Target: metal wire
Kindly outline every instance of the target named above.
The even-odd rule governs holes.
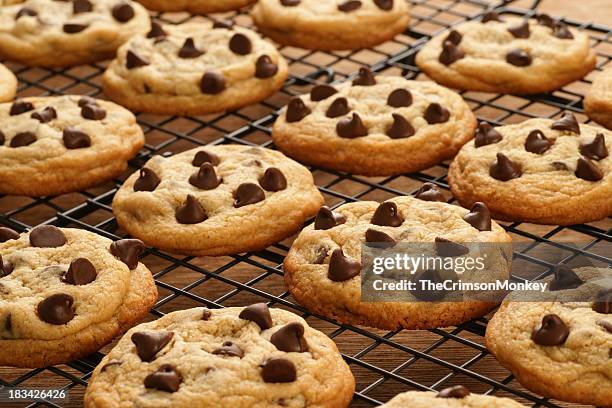
[[[377,406],[397,393],[408,390],[438,390],[449,385],[463,383],[476,392],[510,397],[535,407],[575,406],[542,398],[522,388],[509,373],[499,366],[488,352],[483,340],[488,318],[484,317],[453,328],[424,331],[383,331],[338,324],[330,319],[312,315],[292,300],[282,281],[282,262],[290,243],[282,242],[263,251],[217,258],[177,257],[151,248],[142,259],[154,273],[161,297],[150,314],[153,319],[174,310],[203,305],[214,308],[262,301],[293,311],[307,318],[310,325],[323,331],[335,340],[356,377],[357,389],[352,407]],[[146,134],[146,146],[130,163],[130,174],[155,154],[168,155],[204,144],[236,143],[274,148],[269,134],[271,126],[290,96],[306,92],[315,83],[342,81],[366,64],[379,73],[400,74],[411,80],[423,76],[414,62],[415,53],[434,35],[464,21],[476,18],[493,6],[500,12],[528,16],[535,15],[536,0],[531,9],[512,9],[513,0],[494,3],[480,0],[413,0],[413,19],[409,28],[394,40],[368,50],[345,52],[321,52],[284,47],[280,50],[290,63],[291,76],[280,93],[256,105],[223,114],[184,118],[139,114],[138,119]],[[82,228],[116,240],[123,234],[112,215],[110,203],[122,180],[116,180],[99,187],[77,193],[35,199],[0,196],[0,224],[22,231],[40,223]],[[510,235],[529,244],[514,256],[516,262],[540,268],[540,276],[550,273],[553,263],[570,261],[578,256],[586,256],[599,265],[612,265],[610,255],[601,249],[602,243],[612,242],[612,222],[610,218],[594,223],[564,227],[510,223],[504,224]],[[463,96],[480,119],[494,124],[513,123],[534,117],[556,117],[566,109],[581,114],[584,91],[590,83],[590,76],[553,93],[530,96],[505,95],[462,92]],[[319,168],[311,168],[318,186],[329,204],[334,206],[362,199],[382,200],[391,196],[411,194],[426,180],[448,190],[446,162],[421,172],[393,177],[367,178]],[[0,385],[65,388],[72,391],[68,403],[39,402],[14,406],[79,407],[90,374],[110,345],[86,358],[63,365],[37,370],[0,368]],[[101,97],[100,77],[107,63],[64,69],[31,68],[8,63],[20,80],[19,95],[79,93]],[[598,70],[611,63],[611,27],[564,19],[567,24],[587,31],[598,54]],[[558,260],[539,259],[537,248],[551,245],[561,248],[566,257]],[[203,18],[180,14],[155,14],[156,18],[168,24]],[[253,25],[243,10],[222,16],[245,26]],[[584,242],[579,249],[568,245],[567,241]]]

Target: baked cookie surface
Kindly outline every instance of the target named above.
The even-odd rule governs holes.
[[[137,260],[145,245],[136,240],[124,240],[115,242],[85,230],[41,226],[21,235],[2,226],[0,231],[0,365],[27,367],[43,367],[62,363],[91,354],[110,341],[116,335],[128,329],[144,317],[157,299],[157,291],[150,271]]]
[[[612,68],[609,68],[598,74],[584,99],[584,108],[587,115],[592,119],[601,124],[609,129],[612,129]]]
[[[367,48],[389,40],[405,30],[410,19],[408,3],[404,0],[259,0],[252,9],[251,16],[261,32],[280,44],[319,50],[341,50]],[[361,26],[368,29],[355,29]]]
[[[540,119],[531,119],[515,125],[509,125],[493,128],[485,123],[479,125],[474,141],[466,144],[456,156],[449,168],[449,183],[454,196],[466,207],[480,200],[487,204],[494,216],[502,220],[531,222],[542,224],[568,225],[593,221],[612,215],[612,157],[607,153],[612,144],[612,132],[596,127],[579,124],[571,113],[566,113],[560,120]]]
[[[262,148],[236,145],[217,145],[193,149],[168,158],[156,156],[147,162],[142,170],[130,176],[116,194],[113,203],[113,211],[120,225],[132,235],[151,245],[167,251],[195,255],[222,255],[262,249],[295,233],[307,218],[314,215],[323,202],[323,198],[314,185],[311,173],[304,167],[276,151]]]
[[[117,176],[127,168],[127,160],[134,156],[144,144],[144,136],[132,113],[113,103],[74,95],[57,97],[29,97],[0,105],[0,192],[6,194],[37,196],[55,195],[88,188]]]
[[[393,330],[398,328],[423,329],[455,325],[485,314],[496,305],[491,302],[474,300],[462,302],[429,302],[416,300],[403,302],[361,302],[361,275],[362,244],[366,242],[393,244],[403,242],[432,242],[441,238],[457,243],[464,242],[488,242],[511,243],[511,238],[499,225],[491,221],[485,206],[477,206],[471,211],[444,202],[432,201],[405,196],[393,198],[382,203],[367,201],[345,204],[330,212],[329,208],[321,207],[314,224],[304,229],[294,242],[284,262],[285,281],[289,290],[296,301],[315,313],[331,318],[343,323]],[[509,260],[499,263],[500,273],[506,276],[510,268]]]
[[[237,408],[258,407],[295,407],[340,408],[347,407],[352,397],[355,385],[351,371],[340,355],[334,342],[320,332],[309,327],[305,321],[295,314],[260,303],[243,308],[235,307],[217,310],[198,308],[169,313],[156,321],[139,325],[128,332],[99,364],[90,380],[85,397],[85,407],[233,407]]]
[[[2,64],[0,64],[0,102],[5,102],[11,100],[15,97],[17,86],[17,79],[13,73],[5,66]]]
[[[57,67],[82,64],[98,61],[113,57],[118,47],[133,35],[147,32],[150,27],[148,12],[140,5],[129,0],[80,0],[72,2],[40,0],[26,0],[24,2],[0,8],[0,56],[32,66],[50,66]]]
[[[487,347],[502,364],[511,371],[523,386],[544,396],[570,402],[607,407],[612,400],[612,361],[609,354],[612,349],[612,271],[605,268],[581,267],[569,272],[574,278],[561,280],[567,282],[571,281],[575,287],[559,286],[558,290],[546,292],[551,301],[539,302],[529,301],[528,295],[513,293],[509,295],[487,326],[486,337]],[[568,296],[577,295],[576,299],[586,300],[584,293],[598,294],[595,302],[570,302]],[[550,282],[552,277],[545,280]]]
[[[458,89],[489,92],[531,94],[554,90],[583,77],[595,67],[596,60],[595,53],[591,49],[588,35],[568,26],[545,15],[540,16],[536,19],[524,20],[516,17],[500,16],[494,13],[487,13],[482,21],[473,21],[461,24],[435,37],[417,54],[416,63],[426,74],[440,84]]]
[[[290,156],[307,163],[357,174],[383,176],[418,171],[454,156],[461,146],[473,137],[476,120],[469,107],[459,95],[432,82],[413,81],[394,76],[374,76],[367,68],[362,68],[359,74],[353,81],[337,85],[319,85],[314,87],[310,94],[294,97],[280,115],[273,127],[272,136],[276,145]]]
[[[177,1],[167,0],[137,0],[140,3],[150,10],[170,12],[175,11],[186,11],[195,14],[203,14],[228,11],[238,9],[254,2],[254,0],[181,0]]]
[[[414,408],[521,408],[525,406],[508,398],[503,398],[486,395],[473,394],[465,387],[459,385],[446,388],[437,393],[433,392],[426,392],[410,391],[399,394],[386,403],[380,406],[382,408],[403,408],[407,407]]]
[[[233,28],[215,28],[209,23],[191,23],[159,26],[155,22],[153,30],[147,34],[134,37],[120,48],[115,59],[107,69],[103,77],[105,93],[120,104],[133,110],[167,114],[185,114],[198,115],[234,109],[260,101],[280,89],[288,75],[287,63],[272,44],[262,39],[252,31],[234,26]]]

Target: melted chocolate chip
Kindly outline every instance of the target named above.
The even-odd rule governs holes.
[[[497,153],[497,160],[493,163],[491,165],[489,169],[489,175],[494,178],[501,181],[506,181],[517,178],[521,177],[522,173],[521,166],[517,163],[511,160],[506,156],[502,153]]]
[[[328,274],[329,279],[335,282],[341,282],[346,281],[360,274],[361,265],[359,261],[356,261],[344,255],[342,249],[338,248],[333,251],[330,260]]]
[[[366,67],[359,68],[358,75],[353,79],[352,84],[355,86],[371,86],[377,84],[373,73],[370,69]]]
[[[98,104],[96,99],[90,96],[84,95],[86,96],[83,96],[78,100],[77,105],[80,107],[82,107],[86,105],[93,105],[97,106]]]
[[[221,163],[220,158],[216,155],[212,153],[205,151],[198,151],[194,157],[193,162],[192,160],[192,165],[198,167],[205,163],[209,163],[215,166]]]
[[[575,133],[580,135],[580,127],[574,115],[570,112],[565,112],[562,117],[562,118],[556,121],[551,125],[551,129],[562,131],[567,131]]]
[[[488,11],[484,14],[483,14],[481,22],[484,23],[491,21],[503,22],[503,21],[497,12],[493,11]]]
[[[15,16],[15,20],[16,20],[24,16],[29,16],[33,17],[38,15],[38,13],[34,10],[30,8],[24,7],[19,10]]]
[[[362,6],[362,2],[358,0],[349,0],[342,3],[337,6],[338,10],[344,12],[349,12],[354,11],[358,9]]]
[[[317,252],[315,259],[311,262],[314,264],[323,264],[328,252],[328,248],[324,247],[320,247]]]
[[[467,397],[470,393],[469,389],[464,386],[460,385],[449,387],[442,390],[435,396],[438,398],[456,398],[461,399]]]
[[[319,101],[324,100],[337,93],[337,90],[333,87],[329,85],[324,84],[322,85],[317,85],[311,89],[310,95],[311,101]]]
[[[133,69],[146,66],[150,63],[139,56],[134,52],[130,50],[128,50],[126,56],[126,65],[127,69]]]
[[[193,38],[187,38],[178,53],[178,57],[185,59],[191,59],[196,58],[204,54],[204,52],[200,50],[196,47]]]
[[[71,262],[69,267],[67,271],[64,275],[62,279],[63,282],[74,285],[84,285],[88,284],[92,282],[96,279],[97,275],[96,270],[94,266],[88,259],[84,258],[77,258]]]
[[[87,104],[82,106],[81,113],[82,117],[86,119],[93,120],[103,120],[106,116],[106,110],[96,105],[91,104]]]
[[[268,55],[262,55],[257,59],[255,68],[255,77],[257,78],[264,79],[269,78],[275,75],[278,71],[278,67],[271,59]]]
[[[233,26],[234,26],[234,22],[229,20],[215,20],[212,27],[215,29],[223,29],[232,30]]]
[[[353,113],[352,117],[348,118],[343,118],[337,123],[336,128],[337,133],[340,137],[347,138],[354,138],[366,136],[368,135],[368,130],[363,123],[361,119],[357,113]]]
[[[415,198],[425,201],[430,201],[447,202],[446,198],[440,189],[435,184],[427,182],[422,185],[416,193]]]
[[[3,134],[0,130],[0,146],[4,144],[5,140],[5,137],[4,132]]]
[[[112,14],[115,19],[120,22],[124,23],[130,20],[134,17],[135,13],[133,7],[126,3],[121,2],[117,4],[112,8]]]
[[[524,22],[514,26],[508,28],[508,30],[515,38],[519,38],[524,39],[529,38],[530,34],[529,24],[528,21],[524,21]]]
[[[281,4],[284,6],[291,7],[299,5],[301,2],[301,0],[280,0]]]
[[[40,319],[47,323],[55,325],[64,325],[73,319],[75,314],[73,306],[74,305],[74,301],[73,297],[67,294],[57,293],[46,298],[37,305],[37,312]]]
[[[434,241],[435,250],[438,255],[442,257],[455,257],[465,255],[469,253],[469,248],[459,243],[457,243],[442,237],[436,237]]]
[[[387,101],[387,105],[397,108],[402,107],[407,107],[411,105],[413,101],[412,96],[409,90],[398,88],[391,92],[388,97]]]
[[[204,209],[198,201],[193,195],[187,195],[186,199],[182,205],[178,207],[175,213],[175,217],[178,223],[185,224],[196,224],[204,221],[208,218],[206,213]]]
[[[577,166],[575,172],[576,177],[589,181],[600,181],[603,177],[603,173],[601,169],[597,165],[587,158],[582,157],[577,160]]]
[[[136,347],[136,351],[141,360],[145,362],[149,362],[154,360],[157,353],[162,349],[170,342],[174,335],[174,332],[164,331],[143,331],[139,332],[132,333],[131,340]]]
[[[549,314],[544,316],[541,324],[534,328],[531,338],[536,344],[544,346],[558,346],[564,344],[569,334],[569,329],[560,317],[555,314]]]
[[[215,188],[221,184],[222,179],[217,176],[214,166],[210,163],[205,163],[200,166],[200,168],[189,177],[189,183],[194,186],[200,189],[206,190],[210,190]]]
[[[129,270],[134,270],[138,266],[139,256],[145,251],[145,245],[140,239],[122,239],[111,243],[110,248],[111,254],[117,257],[121,261],[128,266]]]
[[[255,323],[263,330],[268,329],[272,327],[272,320],[268,306],[264,303],[258,303],[250,305],[244,308],[239,315],[239,318],[251,321]]]
[[[304,328],[302,324],[298,322],[292,322],[282,327],[271,336],[270,341],[278,350],[286,352],[308,352],[308,346],[304,336]]]
[[[600,320],[596,323],[609,333],[611,333],[612,335],[612,323],[604,320]]]
[[[541,154],[549,150],[553,143],[546,137],[542,131],[536,129],[530,132],[525,142],[525,150],[532,153]]]
[[[537,20],[538,24],[546,26],[552,29],[554,27],[555,21],[554,19],[547,14],[540,14],[537,16]]]
[[[415,130],[407,119],[406,119],[401,115],[394,113],[392,115],[393,119],[393,123],[387,130],[386,134],[393,139],[404,138],[409,137],[415,134]]]
[[[480,231],[491,231],[491,219],[490,212],[488,208],[484,203],[480,202],[475,202],[472,206],[469,213],[466,214],[462,219],[472,226]]]
[[[595,312],[603,314],[612,314],[612,289],[602,289],[597,295],[595,300],[592,306],[592,308]]]
[[[32,103],[25,101],[20,100],[16,100],[11,106],[9,113],[11,117],[12,116],[18,115],[35,109]]]
[[[348,100],[344,97],[336,98],[328,108],[326,112],[326,117],[330,118],[334,118],[338,117],[343,116],[350,112],[350,109],[348,105]]]
[[[25,132],[21,132],[14,135],[10,142],[10,146],[15,148],[27,146],[33,143],[37,140],[36,136],[33,132],[27,131]]]
[[[576,273],[570,268],[564,265],[557,265],[554,271],[554,278],[550,281],[549,286],[549,291],[556,291],[561,290],[572,289],[576,288],[580,286],[584,283]]]
[[[503,139],[502,135],[497,131],[488,123],[484,122],[480,122],[476,131],[474,143],[476,148],[491,144],[497,143]]]
[[[391,10],[393,7],[394,1],[392,0],[374,0],[374,3],[381,9],[387,11]]]
[[[51,225],[43,225],[34,228],[30,231],[29,238],[30,244],[34,247],[47,248],[51,248],[60,247],[67,243],[66,238],[62,230],[55,226]]]
[[[2,255],[0,255],[0,278],[3,277],[7,276],[11,274],[14,268],[13,264],[3,259]]]
[[[289,123],[299,122],[300,121],[311,113],[311,111],[304,103],[299,97],[293,97],[290,101],[287,107],[286,114],[286,121]]]
[[[251,53],[252,49],[252,44],[249,38],[245,35],[241,33],[235,33],[231,38],[229,43],[229,47],[232,52],[239,55],[247,55]]]
[[[444,40],[443,42],[449,41],[450,42],[455,45],[459,45],[462,39],[462,35],[457,31],[455,30],[451,30]]]
[[[0,243],[7,242],[5,241],[11,240],[18,239],[20,235],[18,235],[20,234],[12,229],[5,227],[0,227]]]
[[[422,285],[420,282],[424,281],[428,281],[434,283],[441,283],[444,281],[437,270],[432,269],[428,269],[415,273],[413,277],[413,282],[417,283],[417,289],[411,291],[412,294],[418,299],[425,301],[436,301],[441,299],[446,295],[446,290],[442,289],[438,289],[434,290],[430,289],[422,289]]]
[[[57,114],[56,110],[52,107],[46,107],[40,112],[35,112],[31,114],[31,118],[35,119],[42,123],[47,123],[56,118],[57,118]]]
[[[584,143],[580,145],[580,153],[588,158],[595,160],[600,160],[608,156],[608,150],[605,143],[605,139],[603,133],[597,133],[597,134],[593,141],[589,143]]]
[[[525,51],[521,49],[517,48],[512,50],[507,53],[506,57],[506,61],[510,64],[515,65],[513,66],[523,67],[531,65],[532,59],[530,55]]]
[[[375,211],[373,215],[371,220],[371,224],[382,226],[386,226],[397,227],[401,225],[404,220],[399,213],[397,205],[393,202],[388,201],[380,204]]]
[[[371,246],[379,248],[389,248],[395,246],[396,242],[392,237],[385,233],[380,231],[375,230],[370,228],[365,232],[365,238],[367,243],[376,244]]]
[[[63,25],[63,31],[68,34],[73,34],[81,32],[88,28],[88,25],[83,24],[69,23],[68,23]]]
[[[74,149],[90,147],[91,145],[91,140],[88,134],[84,132],[71,127],[68,127],[63,130],[63,140],[64,146],[68,149]]]
[[[225,79],[221,73],[214,71],[209,71],[204,74],[201,80],[200,84],[200,88],[203,94],[218,94],[225,90],[226,84]]]
[[[216,349],[212,351],[212,354],[217,355],[221,355],[233,357],[237,357],[242,358],[244,354],[243,350],[236,344],[230,341],[227,341],[223,343],[221,347]]]
[[[157,371],[146,376],[144,380],[144,384],[145,388],[168,392],[172,393],[178,391],[183,378],[176,368],[176,367],[170,364],[164,364],[159,367]]]
[[[424,117],[426,121],[430,124],[436,124],[443,123],[449,120],[450,116],[450,112],[439,104],[437,103],[431,103],[426,109],[424,113]]]
[[[315,218],[314,225],[314,230],[325,230],[329,229],[346,222],[346,217],[341,214],[342,213],[332,211],[328,206],[322,206],[318,212]]]
[[[567,25],[561,22],[556,22],[553,28],[553,36],[554,36],[560,39],[573,39],[574,37],[573,35],[567,26]]]
[[[280,191],[286,189],[287,185],[287,181],[283,173],[277,168],[271,167],[265,170],[263,176],[259,180],[259,184],[267,191],[275,192]]]
[[[234,207],[238,208],[244,206],[257,203],[263,201],[265,198],[265,193],[259,185],[252,183],[244,183],[240,184],[234,193]]]
[[[553,168],[556,170],[562,171],[566,171],[570,169],[569,168],[565,163],[558,161],[554,161],[556,162],[551,163]]]
[[[450,65],[460,59],[465,58],[465,53],[461,50],[455,44],[450,41],[444,41],[443,44],[442,51],[439,56],[439,62],[446,66]]]
[[[77,14],[91,12],[93,8],[93,7],[90,1],[86,0],[74,0],[73,3],[73,14]]]
[[[154,191],[161,181],[160,179],[154,171],[148,168],[142,168],[139,172],[139,177],[135,180],[133,188],[134,191]]]
[[[147,38],[156,38],[165,37],[167,34],[159,23],[152,21],[151,24],[151,29],[147,34]]]
[[[295,366],[291,361],[283,358],[271,358],[262,365],[262,370],[261,374],[265,383],[287,383],[295,381],[297,377],[297,374]]]

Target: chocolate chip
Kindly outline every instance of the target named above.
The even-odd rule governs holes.
[[[97,100],[94,98],[90,96],[84,95],[78,100],[77,105],[80,107],[82,107],[86,105],[91,105],[98,106]]]
[[[396,242],[392,237],[385,233],[380,231],[375,230],[370,228],[365,232],[365,238],[367,243],[376,244],[372,247],[385,248],[389,248],[395,246]]]
[[[67,243],[66,238],[62,230],[55,226],[51,225],[43,225],[34,228],[30,231],[29,238],[30,244],[34,247],[47,248],[51,248],[60,247]]]
[[[208,218],[205,211],[201,205],[194,196],[189,194],[186,199],[182,205],[178,207],[175,213],[175,217],[178,223],[185,224],[196,224],[204,221]]]
[[[596,323],[609,333],[611,333],[612,335],[612,323],[604,320],[600,320]]]
[[[556,22],[553,28],[553,36],[554,36],[561,39],[573,39],[574,37],[573,35],[567,26],[567,25],[561,22]]]
[[[273,63],[271,59],[268,55],[262,55],[257,59],[255,69],[255,77],[257,78],[264,79],[269,78],[273,76],[278,72],[278,68],[277,64]]]
[[[140,57],[134,52],[130,50],[128,50],[126,56],[126,65],[127,69],[132,69],[142,67],[149,65],[149,62]]]
[[[67,23],[63,25],[63,31],[68,34],[73,34],[81,32],[88,28],[88,25],[72,23]]]
[[[324,85],[317,85],[312,88],[310,94],[311,101],[320,101],[326,99],[331,96],[337,93],[337,91],[333,86],[322,84]]]
[[[531,335],[531,338],[536,344],[544,346],[556,346],[564,344],[569,334],[569,329],[560,317],[555,314],[549,314],[544,316],[541,324],[535,327]]]
[[[555,21],[554,19],[547,14],[540,14],[536,17],[538,24],[546,26],[552,29],[554,27]]]
[[[421,281],[428,281],[432,283],[438,284],[444,281],[437,270],[433,269],[428,269],[421,271],[414,274],[412,280],[418,287],[410,292],[418,299],[425,301],[436,301],[442,299],[446,293],[446,289],[423,289]]]
[[[220,163],[220,158],[216,155],[212,153],[205,151],[200,151],[196,153],[192,162],[192,165],[198,167],[205,163],[209,163],[216,166]]]
[[[52,107],[46,107],[40,112],[35,112],[31,114],[31,118],[35,119],[42,123],[47,123],[56,118],[57,118],[57,114],[56,110]]]
[[[323,264],[328,252],[328,248],[324,247],[320,247],[317,252],[316,255],[315,259],[312,262],[312,263],[317,264]]]
[[[284,175],[279,169],[274,167],[270,167],[264,172],[263,176],[259,178],[259,184],[267,191],[277,192],[286,189],[287,185],[287,181]]]
[[[290,101],[287,107],[286,114],[286,120],[288,123],[292,123],[300,121],[311,113],[311,111],[304,103],[299,97],[293,97]]]
[[[135,181],[133,187],[133,191],[154,191],[161,181],[157,174],[153,170],[146,168],[142,168],[139,172],[139,177]]]
[[[292,322],[282,327],[271,336],[270,341],[278,350],[286,352],[308,352],[308,346],[304,336],[304,326],[298,322]]]
[[[290,7],[299,5],[301,2],[301,0],[280,0],[280,1],[283,6],[287,6]]]
[[[92,3],[87,0],[74,0],[73,3],[73,14],[78,14],[82,13],[91,12],[93,8]]]
[[[4,132],[3,134],[0,130],[0,146],[4,144],[5,140],[5,137]]]
[[[515,38],[519,38],[524,39],[529,38],[530,34],[530,30],[528,21],[524,21],[524,22],[514,26],[508,28],[508,30]]]
[[[2,255],[0,255],[0,278],[3,277],[7,276],[11,274],[14,268],[13,264],[3,259]]]
[[[153,361],[155,359],[155,355],[169,343],[174,336],[174,332],[164,331],[143,331],[132,333],[131,340],[134,344],[138,355],[142,361],[147,362]]]
[[[297,377],[297,374],[295,366],[291,361],[283,358],[271,358],[262,365],[262,371],[261,375],[265,383],[287,383],[295,381]]]
[[[429,201],[446,202],[447,200],[441,190],[435,184],[427,182],[423,184],[415,194],[415,198],[425,201]]]
[[[244,183],[240,184],[234,193],[234,207],[238,208],[244,206],[257,203],[263,201],[265,198],[265,194],[259,185],[252,183]]]
[[[29,16],[33,17],[38,15],[38,13],[34,10],[30,8],[24,7],[19,10],[15,16],[15,20],[19,19],[21,17],[25,16]]]
[[[350,112],[350,109],[348,105],[348,100],[344,97],[339,97],[332,102],[332,103],[328,108],[326,112],[326,117],[330,118],[334,118],[338,117],[343,116]]]
[[[402,88],[398,88],[390,93],[387,99],[387,105],[397,108],[402,107],[407,107],[411,105],[413,101],[410,91]]]
[[[431,103],[426,109],[424,113],[424,117],[426,121],[430,124],[434,124],[443,123],[449,120],[450,116],[450,112],[439,104],[437,103]]]
[[[137,239],[121,239],[110,244],[110,250],[111,254],[117,257],[121,261],[128,266],[129,270],[134,270],[138,266],[139,256],[145,251],[145,245],[141,240]]]
[[[47,323],[55,325],[64,325],[73,319],[75,314],[73,306],[74,304],[74,298],[68,294],[58,293],[45,298],[37,306],[37,312],[40,319]]]
[[[551,129],[562,131],[567,131],[575,133],[580,135],[580,127],[574,115],[570,112],[565,112],[562,117],[562,118],[556,121],[551,125]]]
[[[328,206],[322,206],[319,210],[315,218],[314,225],[314,230],[325,230],[329,229],[346,222],[346,217],[341,214],[342,213],[332,211]]]
[[[455,45],[459,45],[462,39],[462,35],[457,31],[455,30],[451,30],[444,40],[443,42],[449,41],[453,44]]]
[[[503,139],[502,135],[497,131],[488,123],[484,122],[480,122],[475,135],[475,139],[474,143],[476,148],[487,145],[497,143]]]
[[[530,55],[525,51],[521,49],[517,48],[512,50],[507,53],[506,57],[506,61],[510,64],[520,67],[528,66],[532,63],[532,59]]]
[[[106,116],[106,110],[102,108],[97,105],[89,104],[85,104],[87,105],[82,106],[81,113],[82,117],[86,119],[93,120],[103,120]]]
[[[551,163],[554,169],[557,170],[561,170],[565,171],[570,169],[569,168],[565,163],[558,161],[554,161],[556,162]]]
[[[470,393],[469,389],[464,386],[460,385],[449,387],[442,390],[435,396],[438,398],[456,398],[461,399],[467,397]]]
[[[25,132],[21,132],[14,135],[10,142],[10,146],[15,148],[27,146],[33,143],[37,140],[36,136],[33,132],[27,131]]]
[[[564,265],[557,265],[554,271],[554,278],[550,281],[549,286],[549,291],[555,291],[568,289],[572,289],[576,288],[580,286],[584,283],[576,273],[570,268]]]
[[[502,153],[497,153],[497,160],[493,163],[491,165],[489,169],[489,175],[494,178],[501,181],[506,181],[517,178],[521,177],[522,173],[521,166],[517,163],[511,160],[505,155]]]
[[[347,138],[353,138],[367,136],[368,134],[368,129],[364,125],[361,119],[357,113],[353,113],[352,117],[348,118],[343,118],[337,123],[336,128],[337,133],[340,137]]]
[[[225,29],[230,30],[232,29],[234,24],[233,21],[227,20],[215,20],[212,27],[215,29]]]
[[[404,138],[409,137],[415,134],[415,130],[407,119],[406,119],[401,115],[394,113],[392,115],[393,119],[393,123],[387,130],[386,134],[393,139]]]
[[[597,295],[595,300],[592,306],[592,308],[595,312],[603,314],[612,314],[612,289],[602,289]]]
[[[380,204],[375,211],[373,215],[371,220],[371,224],[382,226],[386,226],[397,227],[401,225],[404,220],[399,213],[397,205],[393,202],[386,201]]]
[[[194,186],[200,189],[206,190],[210,190],[216,188],[223,180],[217,176],[214,166],[210,163],[205,163],[200,166],[200,168],[189,177],[189,183]]]
[[[236,54],[241,55],[247,55],[251,53],[252,49],[252,44],[249,38],[245,35],[241,33],[237,33],[232,36],[230,40],[229,45],[230,50]]]
[[[358,75],[353,79],[352,84],[355,86],[371,86],[377,84],[373,72],[369,68],[365,67],[361,67],[358,72]]]
[[[436,237],[434,241],[435,250],[438,255],[442,257],[455,257],[464,255],[469,253],[469,248],[459,243],[457,243],[442,237]]]
[[[362,2],[358,0],[349,0],[342,3],[337,6],[338,10],[344,12],[350,12],[354,11],[358,9],[362,6]]]
[[[387,11],[391,10],[393,7],[394,1],[392,0],[374,0],[374,3],[381,9]]]
[[[211,318],[212,314],[212,313],[209,309],[205,308],[202,311],[202,319],[203,321],[207,321]]]
[[[116,20],[123,23],[128,21],[132,19],[135,14],[134,10],[132,6],[126,3],[121,2],[115,5],[112,9],[112,14],[115,19]]]
[[[596,160],[600,160],[608,156],[608,150],[605,143],[605,139],[603,133],[597,133],[593,141],[589,143],[582,143],[579,148],[581,154],[591,159]]]
[[[603,173],[601,169],[597,165],[587,158],[582,157],[577,160],[577,166],[575,172],[576,177],[589,181],[600,181],[603,177]]]
[[[243,350],[234,343],[230,341],[225,341],[221,347],[216,349],[212,351],[212,354],[217,355],[222,355],[243,358],[244,354]]]
[[[12,229],[5,227],[0,227],[0,243],[6,242],[6,241],[10,240],[14,240],[19,238],[20,234]]]
[[[183,378],[176,368],[176,367],[170,364],[162,364],[157,370],[157,371],[146,376],[144,380],[144,384],[145,388],[168,392],[172,393],[178,391]]]
[[[63,135],[62,137],[64,145],[67,149],[74,149],[90,147],[91,145],[91,140],[89,136],[84,132],[71,127],[68,127],[63,130]]]
[[[88,259],[84,258],[77,258],[71,262],[69,267],[67,271],[63,276],[62,281],[73,285],[84,285],[88,284],[92,282],[96,279],[97,275],[96,270],[94,266]]]
[[[442,51],[439,56],[439,62],[446,66],[450,65],[460,59],[465,58],[465,53],[461,50],[455,44],[450,41],[444,41],[443,44]]]
[[[469,213],[466,214],[462,219],[472,226],[480,231],[491,231],[491,219],[490,212],[488,208],[484,203],[480,202],[475,202],[472,206]]]
[[[32,103],[25,101],[20,100],[16,100],[11,106],[9,113],[11,117],[12,116],[18,115],[35,109]]]
[[[200,88],[203,94],[218,94],[225,90],[226,84],[225,79],[221,73],[214,71],[209,71],[204,74],[201,80],[200,84]]]
[[[196,58],[205,53],[196,47],[193,38],[187,38],[178,53],[179,58],[188,59]]]
[[[525,150],[532,153],[541,154],[549,150],[553,143],[546,137],[542,131],[536,129],[530,132],[525,142]]]
[[[354,260],[344,255],[342,249],[338,248],[333,251],[330,260],[328,272],[328,278],[335,282],[344,282],[360,274],[361,265],[359,261]]]
[[[118,360],[110,360],[109,362],[105,364],[101,367],[100,372],[104,372],[110,367],[114,366],[118,366],[122,364],[122,362]]]
[[[497,12],[493,11],[488,11],[484,14],[483,14],[481,22],[484,23],[491,21],[503,22],[503,21]]]
[[[268,329],[272,327],[272,320],[268,306],[264,303],[258,303],[250,305],[244,308],[239,315],[239,318],[251,321],[255,323],[263,330]]]
[[[165,37],[167,34],[159,23],[152,21],[151,24],[151,29],[147,34],[147,38],[156,38]]]

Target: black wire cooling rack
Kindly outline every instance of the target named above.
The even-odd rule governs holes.
[[[376,406],[400,392],[410,390],[437,390],[453,384],[464,384],[475,392],[505,396],[535,407],[576,406],[542,398],[522,388],[509,373],[499,365],[486,349],[483,337],[488,319],[484,317],[456,327],[423,331],[383,331],[345,325],[311,314],[292,300],[283,283],[282,262],[291,242],[286,240],[263,251],[216,258],[178,257],[149,248],[142,260],[153,272],[160,292],[159,300],[148,318],[154,319],[170,311],[204,305],[212,308],[245,305],[261,300],[305,316],[310,325],[324,332],[334,339],[355,376],[357,387],[352,407]],[[146,144],[122,179],[82,192],[35,199],[20,197],[0,196],[0,224],[22,231],[41,223],[81,228],[115,239],[124,235],[112,215],[111,201],[122,180],[156,154],[168,155],[205,144],[236,143],[274,148],[270,135],[270,127],[291,96],[306,92],[316,83],[342,81],[366,64],[378,73],[402,75],[410,79],[423,79],[414,62],[415,55],[431,36],[461,22],[478,17],[491,6],[503,13],[535,16],[539,0],[528,9],[513,8],[514,1],[452,0],[413,0],[412,22],[409,28],[394,40],[371,49],[348,52],[321,52],[285,47],[280,50],[290,63],[291,74],[282,91],[262,102],[233,112],[201,117],[173,117],[139,114],[138,119],[146,134]],[[503,224],[516,241],[523,241],[527,245],[514,255],[514,270],[535,271],[536,276],[550,273],[552,265],[582,257],[599,266],[612,266],[609,250],[612,239],[612,219],[566,227],[510,223]],[[478,117],[493,124],[514,123],[533,117],[558,117],[565,109],[574,112],[582,122],[588,121],[582,110],[583,95],[590,85],[590,76],[553,93],[530,96],[505,95],[468,92],[461,93]],[[392,196],[414,193],[425,180],[448,190],[446,162],[419,173],[382,178],[368,178],[311,167],[316,182],[330,206],[358,200],[383,200]],[[1,406],[27,406],[80,407],[90,373],[113,344],[84,359],[45,369],[0,368],[0,385],[70,389],[70,399],[60,402],[36,402]],[[30,68],[7,63],[20,78],[20,96],[48,94],[85,94],[101,97],[100,77],[107,63],[63,69]],[[612,29],[601,25],[565,20],[567,24],[589,32],[598,57],[598,70],[609,64],[612,57]],[[252,26],[247,10],[215,16],[219,19],[230,19],[241,25]],[[170,23],[207,18],[178,14],[155,14],[157,19]],[[557,247],[558,260],[546,258],[543,247]]]

